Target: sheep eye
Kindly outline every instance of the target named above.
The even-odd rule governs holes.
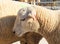
[[[24,19],[26,18],[22,19],[19,20],[23,21],[26,20]]]

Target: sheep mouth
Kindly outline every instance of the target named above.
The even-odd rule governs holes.
[[[21,37],[27,33],[29,32],[23,32],[21,33],[14,33],[19,37]]]

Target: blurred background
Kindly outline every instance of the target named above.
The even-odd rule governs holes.
[[[55,10],[60,9],[60,0],[13,0],[16,1],[25,2],[31,4],[42,6],[46,7],[46,8]]]

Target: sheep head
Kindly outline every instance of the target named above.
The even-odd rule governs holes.
[[[19,35],[19,37],[28,32],[36,32],[37,30],[38,28],[39,30],[39,24],[36,18],[35,19],[36,13],[36,11],[34,7],[25,7],[27,8],[23,8],[19,10],[18,15],[16,19],[15,24],[13,30],[18,37]]]

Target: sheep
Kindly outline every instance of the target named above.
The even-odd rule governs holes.
[[[21,44],[27,44],[25,43],[30,44],[37,44],[42,37],[43,36],[38,35],[40,34],[34,33],[30,33],[26,34],[21,37],[19,37],[15,36],[13,32],[12,31],[13,26],[15,21],[16,16],[6,16],[8,17],[4,17],[0,19],[0,44],[10,44],[17,41],[21,41]]]
[[[8,1],[2,1],[2,0],[0,1],[0,44],[10,44],[13,43],[13,42],[18,41],[18,40],[21,41],[21,44],[35,44],[36,43],[37,44],[40,39],[43,37],[36,33],[30,33],[22,36],[22,37],[18,37],[12,32],[12,28],[13,28],[16,17],[17,16],[17,13],[19,9],[23,8],[24,6],[23,5],[25,4],[25,6],[28,6],[29,4],[26,3],[23,3],[23,2],[10,1],[8,2]],[[38,38],[38,37],[40,37]],[[35,39],[35,38],[37,38]],[[22,6],[22,7],[21,6]],[[27,37],[27,38],[26,38]],[[37,39],[37,40],[36,40]]]
[[[38,33],[46,39],[49,44],[60,44],[60,17],[59,19],[60,15],[60,10],[53,10],[47,9],[41,6],[33,6],[31,7],[23,8],[19,10],[16,20],[14,26],[13,30],[18,37],[19,35],[19,37],[25,34],[26,33],[30,32],[34,32]]]

